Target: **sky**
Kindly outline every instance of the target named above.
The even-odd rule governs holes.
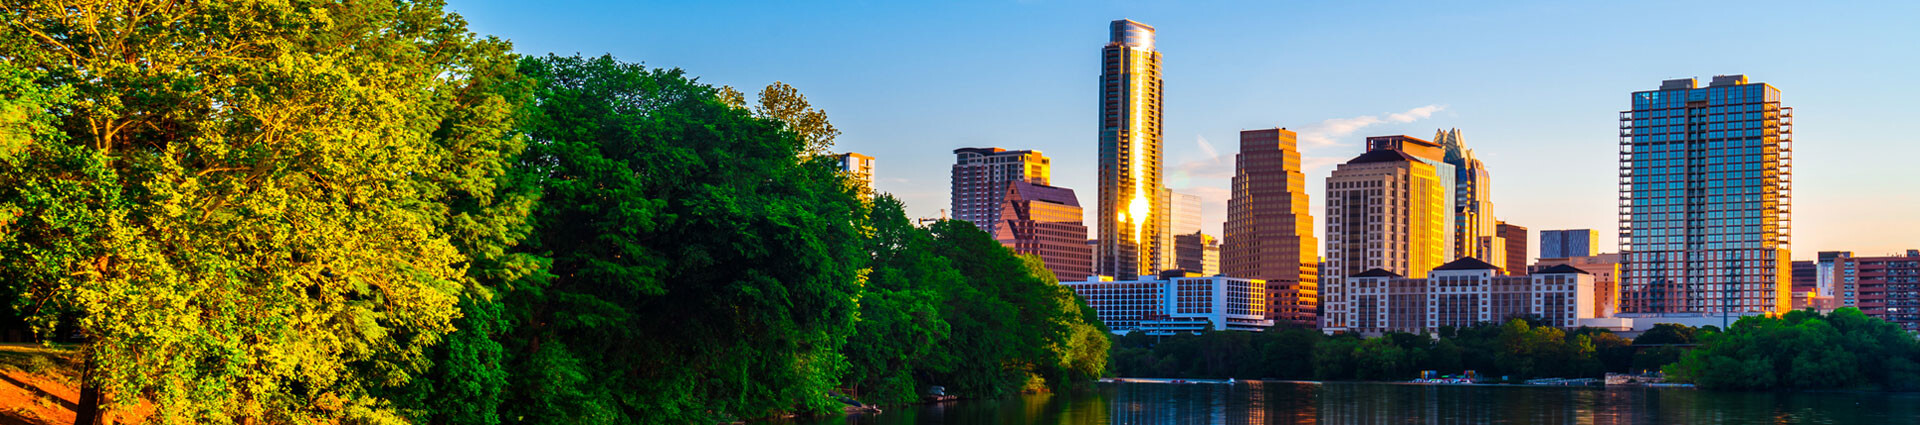
[[[900,197],[915,217],[936,217],[949,207],[949,173],[955,147],[1038,149],[1052,159],[1052,184],[1077,190],[1091,228],[1095,220],[1099,54],[1111,20],[1131,19],[1156,26],[1165,84],[1164,151],[1167,187],[1203,197],[1204,232],[1220,234],[1240,130],[1285,127],[1299,132],[1313,216],[1322,224],[1324,180],[1336,165],[1362,152],[1366,136],[1405,134],[1428,139],[1439,129],[1458,128],[1492,173],[1495,217],[1533,230],[1530,256],[1536,256],[1539,229],[1598,229],[1602,251],[1615,251],[1619,111],[1628,109],[1630,92],[1655,89],[1663,79],[1739,74],[1779,87],[1794,116],[1792,257],[1805,260],[1826,249],[1878,256],[1920,246],[1920,191],[1915,185],[1920,88],[1912,71],[1920,68],[1919,2],[1397,2],[894,1],[830,2],[452,1],[474,32],[510,39],[523,54],[608,55],[653,67],[681,68],[708,84],[733,86],[749,93],[776,81],[794,85],[842,131],[834,149],[875,156],[876,189]]]

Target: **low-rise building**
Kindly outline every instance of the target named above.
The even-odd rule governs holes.
[[[1464,327],[1482,323],[1495,323],[1514,318],[1535,318],[1550,326],[1569,328],[1579,326],[1580,319],[1593,317],[1593,274],[1565,264],[1549,267],[1525,276],[1508,276],[1501,268],[1472,257],[1465,257],[1433,269],[1425,278],[1407,278],[1385,270],[1375,269],[1350,276],[1346,302],[1339,313],[1351,318],[1347,326],[1323,328],[1326,333],[1353,332],[1368,335],[1395,332],[1432,334],[1444,327]]]
[[[1170,271],[1153,280],[1115,281],[1097,276],[1088,281],[1063,283],[1086,301],[1113,333],[1119,334],[1140,331],[1153,335],[1160,335],[1207,330],[1236,330],[1261,331],[1271,327],[1274,322],[1266,317],[1266,282],[1258,279],[1190,275],[1182,271]]]
[[[1541,258],[1528,269],[1536,272],[1559,265],[1566,265],[1586,271],[1594,276],[1593,304],[1594,308],[1593,317],[1599,318],[1612,317],[1619,311],[1619,289],[1616,278],[1619,271],[1620,257],[1618,253],[1605,253],[1596,255],[1558,258]]]

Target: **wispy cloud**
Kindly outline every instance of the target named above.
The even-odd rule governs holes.
[[[1400,112],[1388,113],[1383,116],[1377,115],[1329,119],[1316,124],[1304,126],[1299,131],[1299,141],[1306,147],[1316,147],[1340,145],[1339,140],[1369,126],[1386,123],[1407,123],[1429,118],[1435,113],[1446,109],[1445,105],[1427,105]]]
[[[1197,144],[1203,153],[1213,162],[1217,164],[1221,162],[1217,151],[1208,141],[1204,136],[1197,136]]]

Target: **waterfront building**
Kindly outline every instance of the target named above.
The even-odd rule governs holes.
[[[1866,316],[1882,318],[1910,331],[1920,330],[1920,250],[1909,249],[1903,254],[1867,257],[1849,255],[1833,257],[1835,275],[1844,287],[1853,286],[1853,296],[1841,298],[1842,304],[1859,308]]]
[[[1272,326],[1274,322],[1265,317],[1266,288],[1263,280],[1213,276],[1199,276],[1178,271],[1169,271],[1154,279],[1142,280],[1095,280],[1063,283],[1088,303],[1112,332],[1119,334],[1140,331],[1153,335],[1164,335],[1176,333],[1195,333],[1205,330],[1233,330],[1262,331]]]
[[[956,160],[951,169],[951,209],[954,219],[971,222],[984,231],[991,233],[1000,219],[999,215],[1003,209],[1003,196],[1012,182],[1027,182],[1042,185],[1050,184],[1050,161],[1041,151],[1027,150],[1010,150],[994,147],[981,148],[963,148],[953,150]]]
[[[1597,255],[1557,258],[1544,257],[1529,267],[1530,274],[1559,265],[1567,265],[1587,272],[1594,276],[1593,299],[1594,312],[1591,317],[1598,318],[1613,317],[1619,310],[1619,291],[1617,277],[1619,271],[1620,255],[1616,253],[1602,253]]]
[[[1198,231],[1188,234],[1177,235],[1175,245],[1179,262],[1169,269],[1177,269],[1201,273],[1206,276],[1220,274],[1219,265],[1220,244],[1217,238]]]
[[[1006,193],[1001,196],[1003,203],[998,222],[992,231],[998,241],[1018,253],[1038,256],[1059,281],[1083,280],[1092,273],[1082,209],[1074,192],[1070,189],[1022,181],[1007,183]]]
[[[1345,282],[1348,301],[1328,314],[1351,317],[1346,325],[1322,329],[1328,333],[1354,332],[1366,335],[1377,335],[1388,332],[1435,334],[1443,327],[1465,327],[1483,323],[1497,323],[1516,318],[1536,318],[1549,327],[1578,328],[1581,319],[1593,319],[1593,275],[1578,268],[1562,265],[1545,268],[1532,275],[1512,276],[1502,273],[1499,267],[1471,257],[1463,257],[1431,270],[1424,278],[1410,278],[1382,269],[1374,269],[1353,275]]]
[[[1322,263],[1320,301],[1323,307],[1320,321],[1323,328],[1342,329],[1348,327],[1348,320],[1344,279],[1374,269],[1414,278],[1424,277],[1426,272],[1442,264],[1452,248],[1447,242],[1451,211],[1444,200],[1450,198],[1450,185],[1443,186],[1433,165],[1399,149],[1384,147],[1373,149],[1338,166],[1327,180],[1326,253]]]
[[[1697,87],[1694,78],[1665,80],[1657,90],[1633,92],[1630,110],[1620,112],[1619,234],[1622,252],[1622,311],[1631,313],[1732,315],[1778,313],[1790,307],[1790,245],[1792,109],[1782,106],[1779,89],[1764,83],[1750,83],[1744,75],[1715,76],[1706,87]]]
[[[1590,229],[1570,229],[1568,230],[1542,230],[1539,237],[1540,243],[1541,258],[1560,258],[1592,256],[1598,253],[1598,242],[1597,231]]]
[[[1512,274],[1521,275],[1527,274],[1526,266],[1529,258],[1529,249],[1528,244],[1529,238],[1528,229],[1522,226],[1509,224],[1503,221],[1496,221],[1496,233],[1502,240],[1504,247],[1504,263],[1499,263],[1502,268]]]
[[[1476,158],[1473,150],[1466,148],[1460,129],[1437,130],[1433,142],[1441,146],[1444,153],[1444,161],[1455,168],[1454,190],[1453,239],[1456,257],[1474,257],[1493,264],[1505,264],[1495,259],[1506,257],[1500,253],[1487,252],[1480,249],[1481,237],[1495,234],[1495,223],[1491,193],[1491,176],[1483,162]]]
[[[871,200],[875,192],[873,187],[874,165],[874,157],[852,152],[834,155],[837,169],[841,172],[847,174],[858,189],[863,198]]]
[[[1149,25],[1129,20],[1118,20],[1110,24],[1110,40],[1102,50],[1102,69],[1099,82],[1099,140],[1097,228],[1099,240],[1097,274],[1128,280],[1153,275],[1160,258],[1158,250],[1172,248],[1159,245],[1165,230],[1154,216],[1159,210],[1159,194],[1162,189],[1162,121],[1163,85],[1161,74],[1161,55],[1155,46],[1155,29]]]
[[[1282,128],[1241,131],[1240,152],[1235,157],[1235,169],[1221,256],[1221,271],[1228,276],[1266,280],[1269,291],[1269,317],[1281,323],[1307,327],[1316,326],[1320,299],[1318,241],[1315,236],[1295,132]]]

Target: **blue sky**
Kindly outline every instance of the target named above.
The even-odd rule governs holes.
[[[912,215],[930,217],[947,207],[952,148],[985,146],[1041,150],[1054,160],[1053,184],[1076,189],[1090,219],[1094,213],[1098,55],[1110,20],[1127,18],[1155,25],[1164,57],[1167,185],[1202,197],[1206,232],[1219,234],[1239,130],[1280,126],[1301,131],[1309,191],[1318,220],[1325,178],[1335,164],[1360,153],[1365,136],[1400,134],[1429,138],[1437,128],[1459,128],[1493,174],[1496,217],[1532,229],[1594,228],[1601,231],[1603,251],[1614,247],[1617,112],[1627,108],[1631,91],[1653,89],[1664,79],[1739,73],[1782,88],[1785,106],[1795,107],[1794,258],[1811,258],[1818,250],[1850,250],[1872,256],[1920,246],[1920,191],[1912,183],[1920,150],[1911,127],[1920,106],[1913,70],[1920,69],[1920,3],[1744,2],[1106,2],[1050,1],[907,2],[720,2],[452,1],[476,32],[510,38],[520,53],[607,54],[656,67],[682,67],[706,83],[735,86],[750,93],[776,80],[795,85],[843,131],[837,149],[877,156],[877,189],[902,197]]]

